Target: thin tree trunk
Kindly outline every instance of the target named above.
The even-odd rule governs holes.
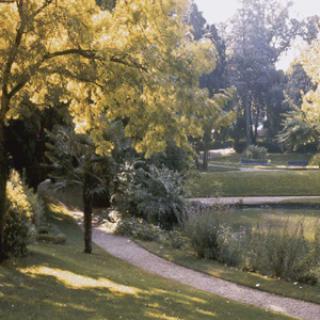
[[[84,215],[84,252],[90,254],[92,253],[92,197],[90,196],[88,186],[86,182],[84,184],[83,191],[83,195]]]
[[[202,169],[206,171],[208,170],[209,153],[211,138],[211,132],[209,129],[205,129],[203,140],[203,158]]]
[[[208,160],[209,152],[207,148],[205,148],[203,152],[203,160],[202,169],[205,171],[209,170],[208,169]]]
[[[258,132],[259,121],[260,115],[260,109],[261,108],[257,107],[257,113],[255,119],[254,129],[254,133],[253,140],[254,144],[257,144]]]
[[[246,140],[247,146],[253,145],[252,144],[252,130],[251,123],[252,125],[251,116],[251,105],[248,100],[250,100],[247,98],[245,99],[244,100],[244,107],[246,132]]]
[[[6,254],[4,244],[4,229],[5,223],[6,203],[6,185],[8,178],[8,159],[5,146],[5,135],[4,124],[0,122],[0,261],[2,261],[6,258]]]

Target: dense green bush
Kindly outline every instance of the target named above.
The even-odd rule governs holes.
[[[19,212],[34,224],[39,224],[43,218],[45,210],[45,206],[42,200],[32,189],[28,187],[17,171],[13,170],[10,175],[10,178],[7,184],[7,197],[10,207],[18,212]]]
[[[236,235],[233,233],[231,227],[224,223],[217,217],[208,211],[202,213],[199,215],[192,215],[185,221],[185,231],[187,235],[191,240],[191,244],[197,254],[201,258],[211,259],[231,265],[236,265],[239,263],[241,242],[242,240],[240,234]]]
[[[29,242],[30,238],[31,225],[27,217],[22,214],[13,208],[9,208],[6,213],[6,218],[4,230],[4,243],[5,251],[8,256],[24,256],[27,252],[27,246]]]
[[[142,161],[127,167],[125,171],[121,174],[120,178],[122,186],[122,196],[119,202],[125,210],[134,215],[142,217],[149,222],[157,225],[165,229],[170,229],[179,222],[181,222],[185,211],[185,205],[183,185],[183,180],[180,174],[165,167],[158,168],[153,165],[147,165]]]
[[[261,273],[289,280],[304,282],[316,282],[316,278],[312,275],[312,271],[320,261],[319,256],[319,231],[317,231],[314,241],[310,242],[305,239],[304,234],[304,223],[300,222],[296,224],[292,224],[288,221],[280,228],[272,225],[262,226],[258,226],[248,234],[248,244],[245,257],[244,267],[252,271],[257,271]]]
[[[244,271],[257,272],[265,275],[282,278],[291,281],[298,281],[302,283],[315,284],[318,280],[313,272],[320,262],[320,227],[316,231],[313,241],[307,241],[304,236],[304,222],[293,223],[286,221],[282,226],[266,225],[259,225],[253,228],[248,226],[241,228],[237,231],[232,230],[231,226],[223,223],[218,214],[213,214],[209,211],[193,215],[185,222],[185,230],[186,234],[190,239],[192,247],[200,258],[212,259],[228,265],[241,267]]]
[[[44,213],[44,205],[37,195],[33,193],[32,189],[28,188],[19,174],[19,173],[13,170],[10,175],[7,185],[7,198],[8,206],[5,219],[4,234],[5,236],[4,241],[6,254],[10,256],[18,256],[26,254],[28,243],[36,237],[36,224],[40,223]]]
[[[308,165],[313,166],[320,166],[320,153],[316,153],[316,155],[315,153],[309,161]]]
[[[119,222],[115,231],[115,233],[120,235],[132,237],[136,239],[142,240],[145,241],[155,241],[159,239],[159,237],[161,230],[156,226],[148,223],[142,219],[138,219],[133,217],[134,218],[124,218]]]
[[[266,160],[267,158],[267,150],[266,148],[253,145],[251,145],[243,152],[242,157],[245,159],[251,159],[262,160]]]

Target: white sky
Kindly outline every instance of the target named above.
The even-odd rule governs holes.
[[[195,2],[198,6],[199,10],[201,11],[208,22],[217,24],[225,21],[232,17],[235,12],[240,6],[241,0],[195,0]],[[301,18],[314,15],[320,15],[320,0],[293,0],[292,15],[296,17]],[[297,44],[297,48],[288,52],[288,53],[278,64],[279,68],[286,69],[289,65],[299,54],[299,47],[301,47],[301,44]]]

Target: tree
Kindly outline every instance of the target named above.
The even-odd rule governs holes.
[[[263,118],[266,113],[269,104],[266,98],[271,93],[274,82],[279,77],[275,68],[275,64],[280,56],[290,45],[291,40],[297,35],[300,30],[300,25],[298,21],[289,18],[289,13],[290,3],[286,2],[283,4],[276,0],[267,1],[259,0],[244,0],[241,7],[232,20],[232,24],[228,38],[228,45],[230,53],[228,59],[229,75],[231,83],[236,86],[238,92],[240,104],[243,109],[245,128],[247,146],[256,142],[257,134],[257,129]]]
[[[194,108],[196,97],[200,94],[199,79],[202,73],[211,70],[211,65],[205,61],[211,61],[215,51],[209,41],[193,42],[187,36],[188,28],[183,22],[188,5],[186,0],[152,2],[148,0],[128,1],[117,1],[113,11],[103,10],[92,0],[42,0],[0,1],[0,63],[3,67],[0,71],[1,92],[0,97],[0,259],[4,258],[5,254],[3,246],[3,229],[5,217],[5,187],[8,176],[8,154],[6,148],[5,126],[13,119],[23,118],[27,108],[33,111],[55,106],[49,101],[54,90],[57,100],[67,104],[77,132],[89,134],[96,147],[94,151],[98,154],[109,154],[113,147],[112,143],[106,140],[103,133],[110,122],[117,119],[126,119],[125,134],[130,138],[135,149],[148,157],[166,148],[166,141],[174,140],[177,145],[187,147],[189,135],[200,134]]]
[[[320,110],[319,106],[320,98],[319,83],[320,85],[319,70],[318,62],[320,57],[319,51],[320,45],[320,40],[314,40],[306,51],[302,55],[301,59],[294,65],[292,67],[289,73],[289,78],[287,92],[289,102],[293,110],[286,115],[282,132],[279,136],[279,140],[291,149],[295,150],[302,145],[311,144],[315,144],[319,149],[320,123]]]
[[[311,90],[315,88],[310,77],[308,75],[304,69],[303,65],[298,62],[291,65],[287,73],[287,81],[286,85],[285,92],[290,103],[296,107],[301,108],[302,103],[304,95]]]
[[[226,48],[224,40],[221,38],[215,25],[208,25],[202,14],[195,3],[192,3],[187,21],[192,27],[192,33],[194,38],[198,40],[205,39],[209,39],[216,48],[216,57],[211,62],[213,69],[210,73],[202,75],[200,79],[200,86],[208,90],[210,99],[206,101],[204,100],[201,106],[203,114],[202,115],[201,120],[203,131],[201,142],[197,144],[201,146],[197,149],[202,149],[203,155],[202,170],[208,170],[208,159],[209,151],[213,138],[213,130],[217,136],[217,134],[222,128],[228,126],[232,122],[234,114],[233,112],[229,112],[226,107],[229,105],[234,96],[233,90],[228,89],[224,92],[227,86],[226,75]]]
[[[203,129],[202,145],[203,153],[203,170],[207,170],[208,168],[209,152],[211,143],[213,139],[214,134],[220,131],[221,129],[231,125],[235,118],[235,114],[232,110],[227,112],[226,106],[234,99],[235,91],[230,88],[222,92],[214,94],[211,99],[207,100],[207,103],[203,104],[201,108],[204,108],[203,113],[202,121],[201,121]]]
[[[112,157],[103,157],[95,155],[95,145],[88,135],[76,135],[72,127],[65,127],[57,126],[52,132],[48,132],[50,142],[47,145],[47,150],[46,154],[52,165],[52,177],[56,183],[55,185],[57,189],[63,189],[70,185],[75,185],[80,187],[82,191],[82,197],[84,216],[84,253],[92,253],[92,219],[93,203],[94,197],[103,195],[106,197],[109,190],[112,178],[108,177],[112,172],[114,164]]]

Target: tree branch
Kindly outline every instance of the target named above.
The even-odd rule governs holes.
[[[20,23],[16,33],[16,36],[13,44],[9,52],[7,61],[4,66],[3,76],[2,81],[2,96],[6,96],[10,99],[9,95],[8,94],[8,83],[10,78],[12,66],[15,60],[18,53],[18,50],[22,41],[22,39],[25,27],[24,5],[24,0],[19,0],[21,1],[17,1],[17,5],[20,19]],[[7,110],[1,109],[1,115],[2,115],[6,114]]]
[[[79,48],[71,48],[73,49],[68,49],[45,54],[41,60],[28,68],[21,77],[21,81],[18,82],[7,95],[11,98],[25,86],[32,77],[32,76],[36,74],[40,68],[42,64],[48,60],[58,57],[72,55],[77,55],[92,60],[97,60],[103,61],[103,58],[99,57],[95,51],[91,50],[86,50]],[[124,59],[114,56],[110,58],[110,62],[118,63],[126,66],[140,69],[147,72],[147,68],[135,61],[130,57],[128,57],[129,62]],[[78,80],[84,82],[89,82],[89,79],[82,78]],[[101,86],[96,83],[96,85]]]
[[[45,1],[41,7],[32,14],[32,16],[33,18],[37,16],[39,14],[48,6],[54,1],[52,0],[45,0]]]

